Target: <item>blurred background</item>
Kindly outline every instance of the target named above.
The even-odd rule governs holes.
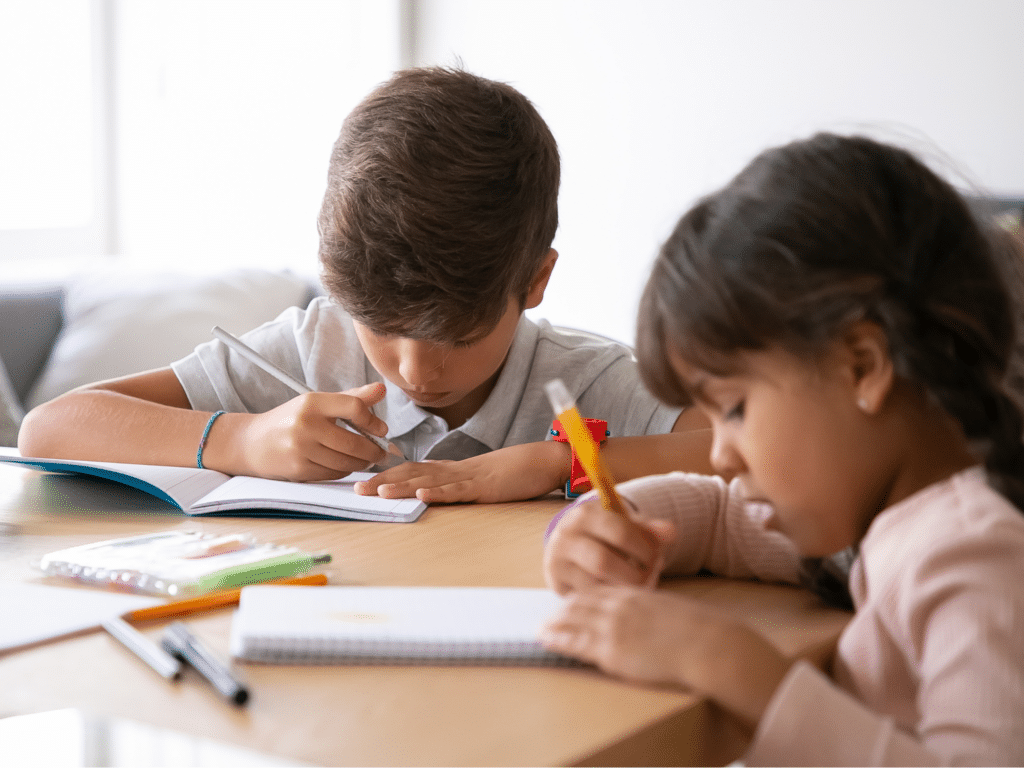
[[[910,145],[961,187],[979,193],[1024,197],[1024,2],[1009,0],[290,0],[0,0],[0,276],[56,274],[101,261],[198,271],[250,265],[316,275],[316,221],[330,149],[345,115],[365,93],[399,67],[428,64],[456,65],[515,86],[531,99],[551,126],[562,152],[561,225],[554,245],[562,255],[546,299],[532,314],[632,342],[637,299],[651,260],[679,215],[699,196],[723,184],[762,148],[821,130],[869,133]]]

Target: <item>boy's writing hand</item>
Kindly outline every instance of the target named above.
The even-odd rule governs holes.
[[[619,586],[603,586],[569,596],[563,609],[543,630],[540,640],[548,649],[590,662],[611,674],[636,683],[657,685],[669,684],[710,696],[752,728],[756,725],[791,664],[778,650],[757,633],[695,601],[670,593]]]
[[[666,545],[676,534],[673,524],[663,520],[639,521],[605,509],[597,498],[592,498],[567,510],[552,532],[545,546],[543,568],[547,585],[560,594],[587,589],[600,585],[654,586],[664,565],[663,552]]]
[[[558,469],[564,462],[565,445],[550,441],[512,446],[460,461],[408,462],[382,472],[370,480],[354,484],[356,492],[365,495],[378,495],[385,498],[406,498],[414,496],[427,503],[493,503],[534,498],[556,490],[564,481]]]
[[[387,430],[387,425],[370,411],[371,406],[380,401],[385,393],[384,384],[376,383],[340,393],[314,392],[301,395],[266,413],[245,416],[245,422],[230,438],[247,474],[262,477],[300,481],[312,481],[334,479],[362,470],[384,458],[384,452],[370,441],[337,423],[337,419],[346,419],[373,434],[383,436]],[[216,432],[212,432],[205,456],[214,457],[219,447]],[[228,414],[221,421],[229,421]]]

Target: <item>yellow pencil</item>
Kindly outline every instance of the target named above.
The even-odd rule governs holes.
[[[220,591],[192,598],[134,610],[125,615],[124,619],[130,622],[145,621],[184,615],[236,604],[239,602],[242,587]],[[328,577],[322,573],[297,577],[290,577],[260,582],[260,584],[281,585],[303,585],[312,586],[325,585]]]
[[[561,379],[554,379],[545,384],[545,391],[556,415],[565,431],[570,444],[583,467],[592,486],[596,489],[605,508],[628,517],[627,511],[615,489],[613,480],[596,443],[578,411],[574,401]]]

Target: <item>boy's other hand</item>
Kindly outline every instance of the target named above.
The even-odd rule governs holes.
[[[384,436],[387,431],[386,423],[374,415],[369,408],[384,397],[385,385],[377,383],[338,393],[314,392],[301,395],[266,413],[245,416],[245,423],[234,435],[235,450],[240,453],[246,474],[261,477],[299,481],[316,481],[340,478],[354,471],[361,471],[382,460],[386,454],[369,440],[337,423],[337,419],[345,419],[375,435]],[[218,447],[214,430],[207,448],[207,456]],[[228,416],[244,416],[228,414],[222,420],[228,420]]]
[[[560,594],[590,589],[600,585],[654,586],[664,566],[664,547],[676,536],[675,526],[664,520],[648,520],[640,522],[604,508],[596,497],[568,509],[551,533],[544,550],[543,572],[548,586]]]
[[[512,446],[460,461],[440,461],[408,462],[381,472],[370,480],[356,483],[355,491],[363,495],[378,495],[385,498],[404,498],[415,497],[427,503],[494,503],[534,498],[555,490],[565,483],[560,470],[563,464],[568,469],[567,449],[563,444],[546,441]]]

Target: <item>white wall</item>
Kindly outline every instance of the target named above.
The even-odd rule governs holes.
[[[849,131],[865,125],[934,154],[939,147],[971,181],[997,192],[1024,194],[1024,2],[1015,0],[647,0],[423,0],[418,4],[416,64],[453,64],[457,56],[468,70],[518,86],[538,107],[559,141],[563,162],[560,229],[555,241],[561,258],[545,302],[533,314],[632,341],[637,300],[653,255],[679,215],[696,197],[724,183],[761,148],[822,129]]]
[[[114,204],[112,251],[122,259],[172,267],[255,265],[316,271],[316,217],[324,187],[329,151],[345,114],[364,94],[403,62],[453,64],[458,58],[469,70],[516,85],[537,104],[559,141],[563,160],[560,227],[555,244],[562,255],[547,298],[532,314],[632,341],[636,302],[653,255],[678,216],[697,196],[723,183],[762,147],[821,129],[871,124],[908,134],[921,146],[941,148],[977,183],[997,192],[1024,195],[1024,0],[292,0],[64,0],[90,4],[112,17]],[[403,49],[402,13],[412,14],[412,52]],[[8,274],[17,254],[0,240],[0,257]],[[39,87],[40,114],[52,94]],[[36,271],[36,259],[21,260]],[[76,256],[65,248],[54,256]]]
[[[115,11],[116,254],[128,260],[186,268],[216,265],[288,266],[315,275],[317,246],[316,219],[324,189],[330,150],[346,114],[364,94],[400,65],[397,0],[116,0]]]

